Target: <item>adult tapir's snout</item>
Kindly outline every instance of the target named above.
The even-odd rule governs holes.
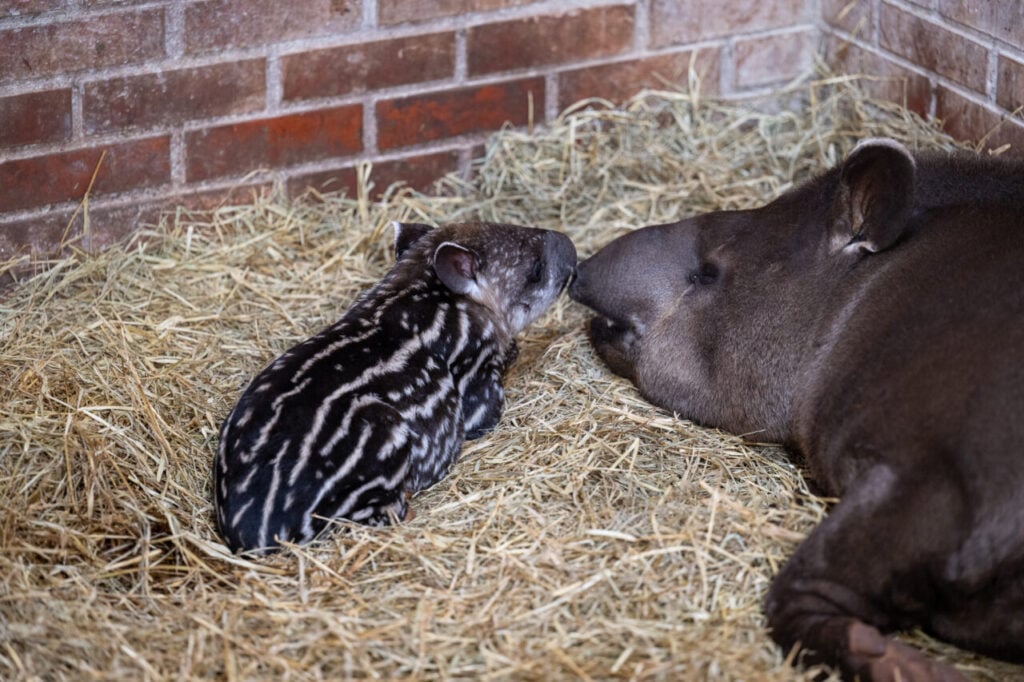
[[[692,228],[685,222],[645,227],[622,235],[590,257],[578,264],[575,279],[569,289],[570,297],[616,324],[639,331],[659,315],[676,288],[683,283],[678,280],[696,258]]]
[[[591,257],[577,263],[574,275],[568,289],[569,296],[574,300],[589,306],[589,302],[593,297],[593,286],[594,278],[592,273],[595,268]]]
[[[656,330],[680,303],[679,293],[687,288],[687,278],[699,261],[696,248],[695,230],[691,220],[678,223],[645,227],[624,234],[578,265],[576,278],[569,290],[571,298],[588,307],[596,314],[588,323],[588,335],[597,354],[613,372],[644,386],[642,359],[651,334],[662,336]],[[687,335],[691,332],[681,322],[678,334]]]
[[[568,292],[571,298],[578,301],[583,291],[582,286],[580,283],[580,274],[586,261],[582,261],[577,264],[569,283]]]

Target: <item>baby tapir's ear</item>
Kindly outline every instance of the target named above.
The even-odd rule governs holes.
[[[832,251],[879,252],[891,246],[903,234],[913,207],[916,164],[910,152],[901,144],[891,139],[873,138],[860,142],[841,165],[839,184],[831,212],[830,238]]]
[[[425,234],[433,229],[432,226],[418,223],[405,223],[397,221],[391,221],[391,225],[394,231],[395,259],[399,259],[407,249]]]
[[[434,255],[434,268],[441,281],[453,292],[472,296],[476,294],[479,288],[476,279],[478,264],[478,258],[474,252],[454,242],[444,242],[436,248]]]

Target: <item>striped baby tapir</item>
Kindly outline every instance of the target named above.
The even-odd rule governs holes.
[[[518,354],[514,335],[543,313],[565,288],[576,266],[576,250],[567,236],[551,230],[489,223],[464,223],[435,227],[412,223],[394,223],[396,263],[376,285],[364,292],[336,323],[281,355],[252,381],[222,425],[213,478],[215,515],[219,531],[231,551],[272,550],[281,542],[310,542],[333,518],[382,526],[410,516],[409,497],[444,478],[467,439],[475,439],[495,427],[503,410],[503,376]]]

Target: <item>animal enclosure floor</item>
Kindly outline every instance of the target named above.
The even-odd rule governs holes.
[[[828,79],[803,87],[799,110],[770,114],[681,94],[647,93],[616,109],[601,103],[567,113],[542,131],[497,133],[470,182],[447,178],[438,197],[392,188],[379,202],[320,194],[289,202],[270,196],[201,216],[180,213],[136,243],[92,256],[76,253],[6,291],[0,308],[0,679],[467,679],[810,680],[813,672],[791,669],[766,632],[760,605],[773,574],[828,510],[783,451],[698,427],[645,404],[628,383],[609,374],[590,350],[583,332],[586,312],[565,297],[520,338],[521,355],[508,376],[505,415],[496,431],[467,445],[449,478],[414,498],[415,520],[382,530],[341,523],[320,542],[256,561],[228,554],[212,528],[210,473],[219,425],[248,381],[275,355],[334,321],[390,265],[390,219],[432,222],[481,219],[563,229],[584,257],[624,230],[708,211],[758,206],[839,159],[861,138],[888,134],[915,149],[954,147],[935,127],[892,105],[868,101],[850,79]],[[977,680],[1021,679],[1024,671],[912,634],[908,639]]]

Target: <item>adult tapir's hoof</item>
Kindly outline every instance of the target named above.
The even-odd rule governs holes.
[[[901,478],[891,466],[879,465],[865,471],[827,517],[800,546],[772,582],[764,606],[773,637],[786,652],[798,647],[805,663],[825,663],[841,669],[844,679],[865,682],[966,682],[954,668],[928,658],[924,653],[883,635],[882,631],[900,628],[904,623],[916,621],[929,631],[932,618],[943,615],[944,605],[928,600],[937,591],[953,595],[949,587],[919,576],[934,575],[958,541],[949,537],[961,513],[951,494],[957,483],[939,468],[924,475]]]
[[[617,324],[606,318],[597,315],[589,321],[588,328],[588,336],[596,352],[612,372],[635,383],[636,379],[635,356],[635,345],[638,341],[638,337],[634,330]]]
[[[849,626],[847,632],[848,653],[846,658],[848,670],[864,682],[948,682],[967,682],[967,678],[954,668],[928,658],[915,649],[884,636],[875,628],[856,619]]]

